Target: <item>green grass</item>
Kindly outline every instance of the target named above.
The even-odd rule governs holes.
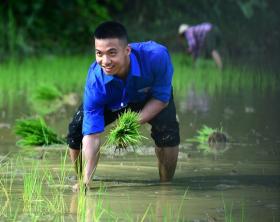
[[[198,93],[206,91],[212,96],[219,92],[227,91],[235,93],[239,93],[241,89],[249,94],[255,89],[260,89],[263,93],[267,90],[273,91],[277,90],[279,80],[277,76],[271,73],[267,73],[263,70],[254,70],[247,67],[238,67],[227,65],[224,70],[221,71],[216,68],[212,61],[207,61],[200,59],[198,65],[193,69],[191,62],[188,57],[183,54],[173,54],[172,59],[174,67],[174,72],[173,83],[174,93],[178,96],[185,97],[189,88],[195,88]]]

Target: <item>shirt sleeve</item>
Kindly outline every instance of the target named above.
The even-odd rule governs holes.
[[[189,50],[192,54],[197,55],[197,42],[195,37],[194,32],[191,28],[190,30],[188,30],[185,34],[186,39],[188,43],[188,46]]]
[[[173,72],[173,68],[172,64],[171,59],[167,50],[166,48],[159,50],[155,53],[153,55],[151,63],[152,63],[152,69],[154,76],[154,83],[152,87],[152,94],[153,98],[157,99],[165,103],[169,102],[169,101],[171,94],[172,80]]]
[[[97,84],[92,84],[92,82],[88,76],[84,92],[84,106],[83,128],[82,131],[83,135],[88,135],[103,132],[105,127],[104,120],[104,106],[101,101],[101,97],[102,97],[98,91]]]

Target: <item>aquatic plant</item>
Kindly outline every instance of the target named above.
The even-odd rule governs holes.
[[[31,118],[27,119],[20,119],[16,120],[16,123],[14,128],[15,134],[21,137],[21,138],[16,144],[23,147],[28,146],[44,146],[54,144],[64,144],[65,140],[56,134],[52,129],[48,127],[43,119],[44,118]]]
[[[146,138],[140,134],[140,131],[139,114],[130,110],[128,110],[119,116],[119,117],[116,122],[116,124],[114,128],[110,131],[105,144],[110,146],[114,146],[116,150],[119,149],[125,149],[129,146],[133,146],[138,145],[141,141],[141,139]]]

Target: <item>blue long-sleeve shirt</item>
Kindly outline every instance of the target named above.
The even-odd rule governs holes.
[[[149,42],[135,43],[130,44],[132,50],[130,56],[130,67],[128,75],[125,81],[120,79],[114,75],[106,75],[103,71],[100,65],[95,62],[90,66],[84,92],[84,108],[83,131],[83,135],[93,134],[103,132],[105,127],[104,120],[104,107],[111,109],[112,111],[120,109],[130,103],[142,102],[151,97],[166,103],[170,100],[171,94],[173,68],[169,54],[165,47],[150,40]]]

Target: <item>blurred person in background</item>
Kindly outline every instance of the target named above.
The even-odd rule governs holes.
[[[191,26],[187,24],[181,24],[178,29],[178,33],[180,37],[180,38],[184,38],[187,42],[188,45],[187,52],[192,55],[193,60],[194,64],[199,57],[212,57],[216,64],[219,69],[222,69],[223,67],[222,59],[217,49],[220,44],[221,39],[220,36],[220,32],[218,28],[214,25],[210,23],[200,23],[202,24],[193,25]]]

